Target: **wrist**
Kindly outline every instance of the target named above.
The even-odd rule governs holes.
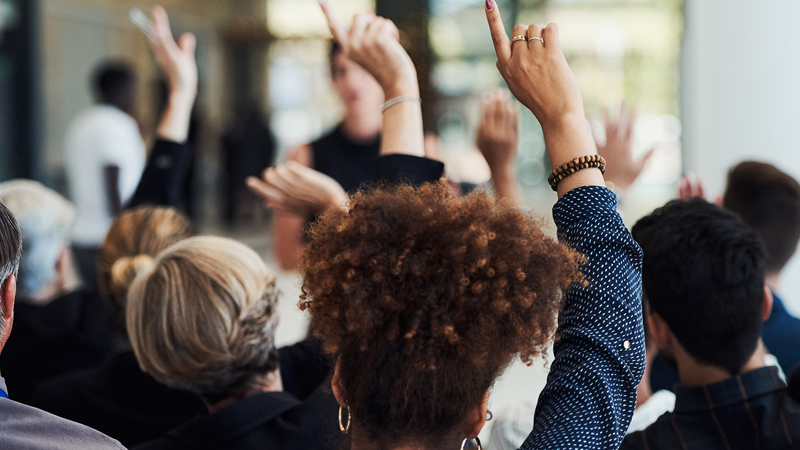
[[[187,106],[192,107],[196,98],[197,94],[197,89],[178,88],[180,89],[171,89],[169,95],[168,100],[172,105],[179,106]]]
[[[573,159],[597,154],[597,149],[584,117],[576,114],[563,116],[557,121],[549,122],[542,125],[543,132],[550,162],[552,167],[556,168]]]
[[[411,79],[405,78],[407,79],[399,79],[384,86],[385,99],[386,101],[403,96],[411,96],[420,97],[420,92],[418,82],[416,78]]]

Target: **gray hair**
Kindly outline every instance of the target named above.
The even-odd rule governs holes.
[[[19,268],[23,236],[18,223],[10,210],[0,201],[0,287],[4,284],[11,275],[17,276]],[[5,334],[5,314],[0,306],[0,337]]]
[[[35,181],[22,179],[0,183],[0,199],[16,217],[24,234],[25,255],[21,260],[19,269],[20,273],[18,288],[21,297],[30,297],[56,277],[56,264],[63,248],[68,245],[69,237],[75,216],[75,210],[71,203],[54,191]]]

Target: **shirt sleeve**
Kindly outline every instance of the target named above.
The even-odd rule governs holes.
[[[373,164],[373,180],[377,182],[387,182],[393,185],[405,184],[418,185],[428,182],[435,183],[444,175],[444,164],[438,161],[425,158],[402,154],[392,154],[379,157]]]
[[[641,306],[641,274],[642,252],[629,233],[616,210],[616,197],[607,188],[588,186],[569,191],[554,207],[554,216],[560,240],[585,255],[588,260],[582,271],[588,283],[586,287],[576,286],[569,289],[559,318],[558,335],[554,348],[554,358],[547,384],[539,397],[533,429],[521,449],[618,449],[624,438],[636,405],[636,388],[644,372],[645,352]]]
[[[137,189],[126,208],[133,208],[145,204],[151,204],[167,206],[175,206],[179,200],[181,190],[186,178],[191,158],[191,147],[187,144],[163,140],[159,140],[155,143]]]

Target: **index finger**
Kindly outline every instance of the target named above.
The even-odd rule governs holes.
[[[511,59],[511,43],[506,32],[497,4],[496,0],[486,0],[485,7],[491,35],[499,61],[504,64]]]
[[[341,46],[346,48],[348,40],[348,34],[345,27],[341,23],[336,16],[335,12],[330,4],[328,0],[318,0],[319,3],[326,17],[331,32],[334,38]]]

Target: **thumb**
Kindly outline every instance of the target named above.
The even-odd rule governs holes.
[[[178,45],[182,52],[190,55],[194,55],[196,51],[197,41],[196,36],[192,33],[184,33],[179,39]]]

